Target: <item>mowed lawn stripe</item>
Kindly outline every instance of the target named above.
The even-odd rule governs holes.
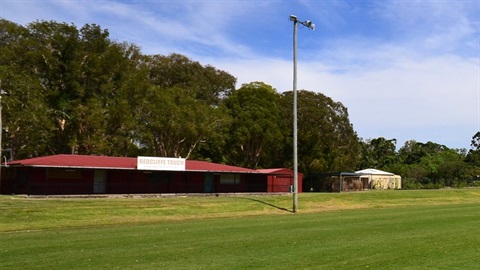
[[[19,196],[0,196],[0,233],[14,231],[85,227],[124,224],[144,224],[178,220],[186,220],[212,218],[264,215],[291,215],[292,201],[292,195],[269,195],[265,196],[242,196],[149,198],[27,198]],[[299,213],[312,213],[350,209],[373,208],[391,208],[407,206],[438,205],[443,205],[463,203],[480,203],[480,189],[448,189],[444,190],[424,190],[406,191],[402,190],[341,193],[304,193],[299,195]]]
[[[203,269],[476,269],[480,263],[479,255],[480,231],[480,203],[459,203],[446,205],[426,205],[390,208],[354,209],[301,214],[244,216],[161,222],[157,224],[124,224],[107,226],[64,229],[52,229],[41,231],[1,233],[0,238],[1,242],[0,261],[3,269]]]

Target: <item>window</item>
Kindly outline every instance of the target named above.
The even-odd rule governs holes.
[[[220,177],[220,184],[231,185],[239,184],[240,182],[240,175],[238,174],[221,174]]]

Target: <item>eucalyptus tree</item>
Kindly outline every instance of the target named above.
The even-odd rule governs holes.
[[[30,46],[26,56],[28,69],[33,77],[38,81],[44,100],[49,109],[43,113],[49,116],[51,129],[49,131],[49,152],[54,153],[65,153],[71,151],[72,141],[71,141],[78,129],[78,120],[75,116],[75,102],[82,90],[80,85],[77,79],[80,75],[80,52],[79,31],[75,26],[64,23],[49,22],[45,21],[28,24],[27,28],[29,32]]]
[[[4,70],[16,70],[16,75],[11,75],[11,83],[12,96],[9,103],[12,109],[7,122],[8,131],[6,140],[19,158],[23,157],[63,153],[98,154],[127,155],[135,146],[133,137],[136,107],[139,103],[131,91],[140,91],[145,88],[146,74],[142,77],[138,68],[141,59],[139,49],[133,45],[116,43],[110,40],[108,31],[102,29],[97,25],[85,25],[79,30],[75,25],[50,21],[33,22],[25,27],[20,26],[14,27],[3,20],[1,28],[3,40],[8,40],[4,49],[7,53],[0,56]]]
[[[234,90],[236,79],[226,72],[217,69],[211,66],[204,66],[179,54],[173,54],[169,56],[154,55],[145,57],[144,61],[147,71],[147,76],[150,86],[145,95],[144,107],[139,118],[139,145],[144,153],[162,156],[183,157],[188,158],[192,155],[200,159],[216,159],[209,154],[209,145],[213,148],[213,140],[223,136],[222,131],[228,121],[224,108],[219,102]]]
[[[214,106],[218,105],[222,99],[229,95],[235,88],[236,78],[224,71],[218,69],[210,65],[204,65],[185,56],[180,54],[173,53],[167,56],[159,55],[149,56],[146,62],[149,71],[148,76],[150,84],[158,86],[162,89],[166,89],[174,87],[184,89],[193,98],[204,101],[207,104]]]
[[[217,131],[217,126],[222,124],[223,118],[223,114],[220,107],[213,107],[208,104],[189,95],[188,89],[175,87],[164,89],[157,86],[152,86],[146,94],[147,98],[143,112],[139,119],[140,139],[140,143],[144,153],[152,155],[170,157],[180,157],[189,158],[199,145],[210,139]]]
[[[145,93],[150,86],[147,80],[147,70],[143,63],[143,57],[136,45],[125,43],[112,43],[98,56],[102,61],[96,63],[91,70],[92,74],[84,77],[85,81],[95,80],[92,84],[92,88],[85,90],[92,95],[81,101],[89,111],[79,111],[85,115],[85,122],[89,124],[85,132],[78,134],[85,150],[89,152],[120,156],[134,155],[138,153],[138,141],[139,135],[138,120],[145,107]]]
[[[244,84],[225,100],[225,104],[228,109],[228,113],[231,118],[231,124],[229,128],[227,144],[225,151],[229,163],[252,168],[274,166],[275,158],[281,152],[285,136],[279,101],[280,96],[273,87],[262,82],[251,82],[253,83]]]
[[[25,157],[36,156],[49,151],[49,139],[51,135],[50,131],[56,128],[50,117],[46,112],[49,111],[49,107],[45,100],[45,94],[37,77],[32,75],[35,71],[35,66],[32,62],[32,56],[35,52],[36,43],[30,38],[30,33],[28,29],[20,25],[4,20],[0,20],[0,80],[2,80],[2,88],[11,95],[7,97],[4,97],[2,101],[3,109],[3,126],[2,139],[3,149],[10,149],[14,157]]]
[[[358,137],[350,122],[347,109],[342,103],[333,101],[332,99],[322,94],[311,91],[302,90],[297,92],[298,116],[298,148],[299,170],[305,173],[318,172],[348,171],[356,168],[359,155],[359,148]],[[292,91],[282,93],[281,100],[281,107],[283,110],[283,117],[286,126],[290,128],[290,134],[293,134],[292,127]],[[290,142],[285,150],[286,156],[291,157],[291,144]]]

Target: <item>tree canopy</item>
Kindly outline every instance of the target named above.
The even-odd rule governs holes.
[[[297,92],[298,116],[298,155],[302,158],[299,162],[299,166],[303,172],[334,171],[342,171],[352,170],[356,168],[358,161],[359,144],[357,135],[349,121],[347,108],[341,104],[322,94],[311,91],[302,90]],[[284,115],[283,117],[286,121],[285,125],[292,125],[293,109],[291,105],[293,101],[293,96],[291,91],[283,93],[281,101]],[[288,149],[287,152],[291,153]]]
[[[280,153],[284,142],[284,127],[281,116],[281,109],[279,106],[279,96],[275,89],[261,82],[253,82],[248,84],[243,84],[241,88],[237,90],[225,100],[225,104],[228,110],[229,117],[231,118],[227,139],[228,150],[227,153],[228,160],[233,164],[238,164],[242,166],[254,168],[260,167],[270,167],[276,163],[272,158],[276,153]]]

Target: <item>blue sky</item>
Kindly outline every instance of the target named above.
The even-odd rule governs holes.
[[[470,148],[471,137],[480,129],[480,0],[302,0],[298,1],[224,0],[169,0],[94,0],[0,0],[0,17],[24,25],[39,20],[50,20],[75,24],[79,28],[87,23],[94,23],[109,31],[111,39],[134,43],[140,46],[144,54],[161,54],[180,53],[205,65],[209,64],[228,72],[237,78],[238,85],[261,80],[281,92],[292,89],[292,42],[293,25],[289,18],[292,13],[302,20],[312,20],[316,25],[315,32],[305,28],[298,28],[298,88],[320,92],[347,106],[352,124],[360,137],[367,139],[381,137],[398,139],[398,149],[408,140],[423,142],[432,141],[453,148]]]

